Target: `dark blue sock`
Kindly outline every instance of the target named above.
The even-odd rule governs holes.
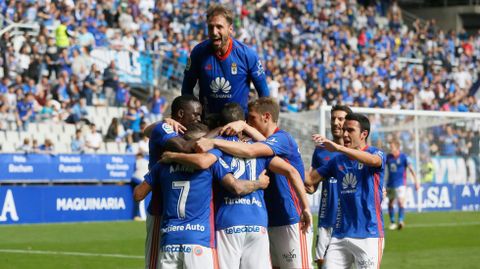
[[[399,220],[399,222],[403,222],[404,220],[404,207],[400,207],[399,210],[398,216]]]
[[[391,207],[389,207],[388,210],[389,215],[390,219],[390,222],[393,223],[395,222],[394,210],[393,206]]]

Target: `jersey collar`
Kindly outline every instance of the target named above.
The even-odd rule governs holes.
[[[227,59],[231,52],[233,47],[233,39],[231,38],[229,38],[229,43],[228,48],[226,52],[223,56],[219,56],[215,53],[214,53],[218,60],[219,59],[221,61],[225,61],[223,60]]]

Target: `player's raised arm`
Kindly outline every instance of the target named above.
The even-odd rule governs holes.
[[[304,182],[305,188],[307,193],[311,194],[315,193],[318,187],[320,182],[325,179],[316,171],[318,170],[311,168],[309,171],[309,173],[306,173]]]
[[[253,158],[263,156],[273,156],[274,154],[271,148],[266,145],[261,143],[257,143],[249,144],[241,142],[229,141],[218,139],[200,139],[197,143],[197,151],[204,152],[209,150],[214,147],[219,149],[229,154],[237,157],[248,158]]]
[[[168,151],[163,153],[160,162],[165,163],[169,163],[174,162],[194,167],[197,169],[206,169],[212,165],[219,158],[215,154],[211,153],[184,153],[170,152]]]
[[[249,125],[244,121],[243,120],[239,120],[239,121],[232,122],[227,124],[220,130],[220,134],[224,135],[228,135],[231,136],[236,135],[243,131],[246,134],[250,137],[255,141],[262,141],[266,140],[266,137],[253,127]]]
[[[301,218],[303,223],[302,228],[306,232],[312,224],[312,218],[307,197],[304,186],[301,176],[297,170],[291,165],[282,159],[278,157],[274,157],[270,163],[269,168],[272,172],[284,175],[293,187],[300,202],[302,207],[302,211]]]
[[[368,152],[344,146],[336,143],[320,135],[316,134],[313,137],[313,141],[318,145],[316,146],[324,147],[328,150],[332,152],[339,152],[344,154],[351,158],[356,160],[368,166],[373,167],[382,167],[382,157],[376,154],[372,154]]]
[[[262,189],[267,189],[269,182],[269,178],[266,174],[266,170],[263,170],[258,179],[254,181],[248,180],[241,180],[237,179],[230,173],[226,174],[221,181],[221,185],[230,192],[235,195],[239,196],[243,196],[251,193],[257,190]]]

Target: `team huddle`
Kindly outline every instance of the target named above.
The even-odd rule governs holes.
[[[313,268],[313,260],[321,268],[379,268],[384,248],[384,228],[381,204],[384,194],[384,172],[395,168],[394,176],[401,175],[409,163],[397,148],[392,155],[385,156],[384,151],[366,144],[370,131],[370,122],[366,116],[352,112],[348,106],[334,105],[331,111],[331,140],[316,134],[312,136],[316,146],[310,171],[305,171],[297,142],[289,133],[279,128],[279,104],[269,96],[264,70],[255,52],[240,42],[233,39],[233,12],[221,5],[211,5],[207,12],[208,38],[193,49],[186,67],[181,96],[173,100],[171,118],[149,126],[143,131],[149,138],[149,170],[143,182],[134,189],[134,197],[139,202],[151,192],[152,198],[147,210],[146,268]],[[313,239],[312,220],[307,195],[316,191],[321,182],[321,201],[314,260],[311,255]],[[391,201],[391,227],[403,227],[403,183],[387,184],[392,201],[398,197],[400,211],[398,225],[394,223],[393,206]],[[192,95],[198,82],[200,99]],[[250,81],[257,91],[250,91]]]

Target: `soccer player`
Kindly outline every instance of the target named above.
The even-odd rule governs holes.
[[[193,167],[175,163],[169,164],[157,163],[145,177],[145,181],[151,186],[160,185],[164,204],[163,219],[161,231],[162,235],[159,264],[161,268],[217,268],[215,245],[212,187],[212,182],[217,181],[225,188],[236,196],[242,196],[267,187],[269,182],[268,176],[262,173],[258,180],[237,180],[231,172],[230,167],[219,157],[218,159],[209,169],[197,170]],[[196,136],[204,136],[207,132],[207,127],[203,125],[201,129]]]
[[[315,247],[315,260],[319,268],[322,268],[325,254],[331,239],[333,228],[336,221],[338,205],[337,179],[332,177],[327,180],[323,181],[322,184],[318,217],[318,230]],[[347,114],[352,113],[351,109],[347,106],[340,105],[332,106],[330,122],[333,142],[343,146],[343,127]],[[339,152],[331,152],[322,147],[316,147],[312,157],[312,170],[321,167],[336,156],[340,154]],[[305,185],[311,194],[317,189],[318,185],[310,185],[311,183],[306,178]]]
[[[148,168],[151,169],[158,161],[165,150],[179,151],[186,152],[190,151],[193,145],[187,141],[177,133],[171,125],[163,121],[149,125],[147,132],[150,137],[149,144],[149,161]],[[147,216],[146,225],[147,233],[145,245],[145,260],[146,268],[155,269],[157,260],[159,245],[160,244],[158,231],[160,230],[162,207],[161,193],[158,188],[151,189],[152,195],[150,202],[147,208]],[[178,96],[172,103],[172,119],[183,126],[188,126],[193,123],[199,122],[202,108],[198,99],[193,96]],[[148,188],[147,182],[143,181],[138,187],[139,190]]]
[[[268,217],[271,259],[273,267],[286,268],[311,268],[310,246],[311,232],[301,228],[307,225],[305,221],[310,213],[308,204],[304,188],[297,194],[290,181],[282,175],[274,173],[274,179],[264,194],[268,212]],[[231,155],[244,158],[250,158],[274,156],[280,157],[292,165],[299,172],[304,182],[304,167],[297,144],[293,137],[285,131],[278,128],[279,107],[275,100],[266,97],[262,97],[249,104],[248,123],[259,131],[267,140],[250,144],[228,141],[220,139],[200,139],[197,143],[197,147],[204,151],[208,150],[213,146]]]
[[[344,125],[343,146],[318,135],[314,135],[314,141],[329,151],[343,153],[336,156],[325,165],[312,171],[310,176],[313,183],[333,177],[339,181],[338,192],[340,202],[339,205],[340,209],[329,246],[325,257],[324,268],[350,268],[354,263],[357,268],[379,268],[384,248],[384,230],[381,206],[383,195],[383,181],[385,165],[385,157],[383,151],[371,146],[367,146],[366,141],[370,132],[370,122],[366,116],[355,113],[347,114]]]
[[[247,108],[250,84],[252,81],[260,97],[269,95],[264,69],[255,52],[244,44],[232,38],[233,30],[233,12],[229,9],[221,5],[211,5],[207,11],[207,17],[208,33],[209,39],[202,42],[193,48],[184,73],[184,77],[181,91],[183,95],[193,95],[193,90],[198,80],[199,83],[199,98],[203,106],[205,115],[213,113],[219,113],[225,104],[229,102],[235,102],[240,104],[243,108],[245,113],[247,113]]]
[[[221,187],[215,195],[219,197],[216,204],[217,210],[215,219],[217,240],[217,246],[220,268],[239,269],[260,268],[271,269],[268,232],[267,234],[268,216],[263,191],[259,190],[243,197],[238,197]],[[284,175],[292,181],[297,193],[301,193],[303,189],[302,179],[297,170],[279,157],[261,157],[248,159],[238,158],[224,153],[221,158],[231,167],[235,177],[250,180],[257,178],[263,170],[267,168],[276,173]],[[221,112],[223,124],[239,120],[244,120],[244,111],[238,103],[228,103]],[[200,162],[204,163],[208,159],[215,161],[216,157],[212,154],[205,156],[187,156],[181,153],[167,153],[162,156],[162,160],[167,154],[169,159],[184,162],[189,160],[193,161],[192,165],[199,166]],[[218,138],[230,141],[239,141],[242,137],[234,136],[223,136]],[[304,199],[303,203],[308,203],[305,196],[298,195]],[[305,223],[311,223],[311,220],[306,220]],[[310,219],[312,215],[305,215]],[[190,157],[187,159],[182,157]]]
[[[400,151],[400,141],[393,139],[389,142],[390,152],[386,157],[387,171],[387,195],[389,200],[388,207],[388,211],[390,219],[390,223],[389,230],[402,229],[404,226],[404,222],[405,208],[404,210],[406,187],[406,172],[409,171],[414,182],[416,191],[420,188],[420,185],[413,168],[409,160],[408,156]],[[395,222],[394,204],[396,199],[398,203],[398,226]]]

